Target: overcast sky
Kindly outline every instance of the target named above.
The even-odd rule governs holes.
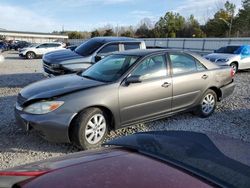
[[[137,25],[141,19],[146,17],[151,19],[152,21],[156,21],[168,11],[175,11],[186,17],[192,14],[203,24],[207,18],[212,16],[216,10],[224,4],[227,0],[148,0],[0,0],[0,28],[11,30],[29,31],[44,32],[61,31],[64,24],[64,30],[76,30],[81,31],[85,30],[89,31],[109,24],[122,26]],[[229,0],[236,4],[238,9],[241,5],[241,0]]]

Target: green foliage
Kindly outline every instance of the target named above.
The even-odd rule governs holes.
[[[242,9],[240,9],[235,21],[236,28],[235,31],[237,32],[237,36],[239,34],[242,36],[249,37],[250,35],[250,0],[243,0],[242,3]]]
[[[168,12],[167,12],[164,17],[161,17],[158,22],[157,22],[155,26],[158,34],[162,37],[171,37],[173,38],[177,36],[178,37],[177,33],[179,32],[177,31],[183,30],[185,26],[185,18],[178,13]]]
[[[104,36],[114,36],[115,35],[112,29],[107,29],[104,34]]]
[[[125,31],[125,32],[121,34],[121,36],[126,37],[133,37],[133,33],[130,31]]]
[[[99,37],[100,35],[99,31],[97,30],[95,30],[91,32],[91,38],[95,37]]]
[[[73,32],[68,32],[68,35],[69,39],[82,39],[83,37],[82,33],[77,31],[71,31]]]

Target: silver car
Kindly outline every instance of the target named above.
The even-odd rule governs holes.
[[[233,73],[230,67],[221,68],[196,54],[177,51],[159,50],[129,50],[108,56],[81,73],[62,76],[44,80],[37,82],[26,87],[19,93],[16,105],[16,118],[19,124],[27,131],[33,129],[39,132],[45,138],[50,141],[74,143],[78,146],[84,149],[94,148],[98,146],[103,142],[109,131],[131,125],[141,122],[150,121],[169,116],[184,111],[192,111],[199,116],[203,118],[210,116],[215,110],[217,102],[230,95],[233,91],[235,86],[233,82]]]
[[[233,69],[235,74],[238,70],[249,69],[250,69],[250,45],[232,45],[230,46],[226,46],[214,51],[214,53],[206,55],[205,58],[215,63],[220,66],[231,66]]]

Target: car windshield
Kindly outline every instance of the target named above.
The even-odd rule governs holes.
[[[78,47],[75,50],[76,53],[83,56],[88,56],[95,52],[96,50],[100,48],[103,44],[102,42],[98,41],[95,39],[91,39],[82,44]]]
[[[82,76],[87,78],[104,82],[113,82],[119,79],[133,64],[137,61],[139,57],[138,56],[120,55],[110,55],[92,66],[88,69],[82,73]]]
[[[236,54],[236,53],[240,47],[241,46],[225,46],[227,47],[222,47],[217,50],[214,51],[217,53],[223,53],[232,54]]]

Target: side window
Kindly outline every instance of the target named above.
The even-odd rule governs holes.
[[[162,77],[167,76],[167,69],[165,61],[165,56],[163,55],[159,55],[157,56],[151,57],[144,60],[140,64],[131,74],[131,75],[135,76],[139,76],[141,80],[145,80],[154,78],[158,78]]]
[[[52,43],[48,44],[48,46],[49,48],[61,46],[59,45],[61,44]]]
[[[41,48],[47,48],[48,46],[48,44],[42,44],[37,47]]]
[[[140,49],[140,44],[138,43],[125,43],[124,46],[125,51],[126,50],[139,49]]]
[[[109,45],[108,45],[102,48],[98,53],[101,54],[109,53],[119,51],[119,45],[117,44],[111,44]]]
[[[174,75],[177,74],[193,72],[198,71],[206,70],[205,66],[200,63],[192,57],[188,55],[184,54],[178,54],[170,53],[170,58],[172,65],[173,73]]]

